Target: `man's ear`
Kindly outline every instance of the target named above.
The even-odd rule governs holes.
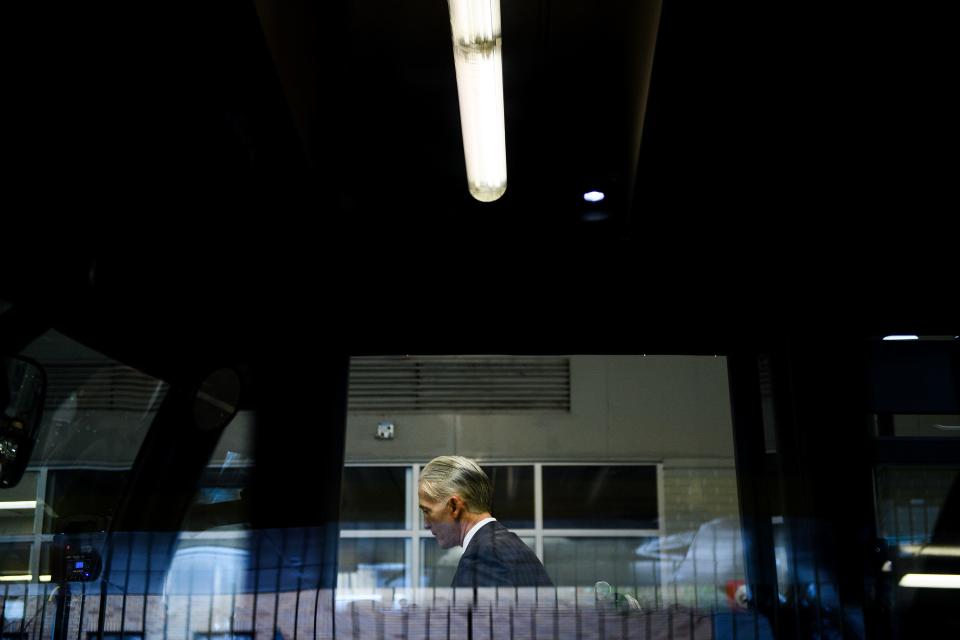
[[[448,506],[451,510],[451,514],[455,519],[459,519],[463,514],[465,510],[465,504],[461,497],[455,494],[448,499]]]

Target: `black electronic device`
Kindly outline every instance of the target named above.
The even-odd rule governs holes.
[[[74,536],[60,534],[55,537],[51,557],[52,581],[56,583],[77,582],[87,582],[97,580],[100,576],[102,568],[101,554],[99,547],[103,537],[93,537],[88,535]]]

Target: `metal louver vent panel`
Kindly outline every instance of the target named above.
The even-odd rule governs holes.
[[[77,409],[87,411],[126,411],[141,412],[157,409],[165,394],[167,385],[152,377],[125,366],[113,364],[78,362],[44,363],[48,381],[46,406],[54,409],[66,405],[75,405]]]
[[[349,395],[349,411],[356,412],[416,411],[427,412],[502,411],[570,411],[570,367],[568,358],[554,357],[412,357],[356,357],[351,360]]]

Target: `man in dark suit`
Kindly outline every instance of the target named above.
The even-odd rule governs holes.
[[[421,472],[419,486],[419,502],[426,526],[436,538],[440,546],[445,549],[460,545],[465,548],[451,586],[455,587],[508,587],[553,586],[540,560],[521,540],[492,517],[490,511],[492,488],[488,477],[474,461],[460,456],[441,456],[428,463]]]

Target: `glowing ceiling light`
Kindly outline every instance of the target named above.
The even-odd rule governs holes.
[[[940,545],[900,545],[900,549],[904,552],[914,555],[936,556],[945,557],[960,557],[960,547],[956,546]]]
[[[31,501],[6,501],[0,502],[0,510],[13,509],[36,509],[36,500]]]
[[[602,201],[605,197],[605,193],[598,191],[591,191],[583,194],[583,199],[588,202],[593,202],[593,203]]]
[[[893,335],[888,335],[883,338],[883,341],[898,341],[915,340],[919,340],[919,336],[915,335],[900,335],[897,334]]]
[[[507,186],[501,44],[501,26],[499,0],[449,0],[449,6],[466,168],[469,191],[474,198],[483,202],[494,202],[503,195]]]
[[[903,587],[924,588],[960,588],[960,575],[950,574],[920,574],[910,573],[903,576],[898,584]]]

